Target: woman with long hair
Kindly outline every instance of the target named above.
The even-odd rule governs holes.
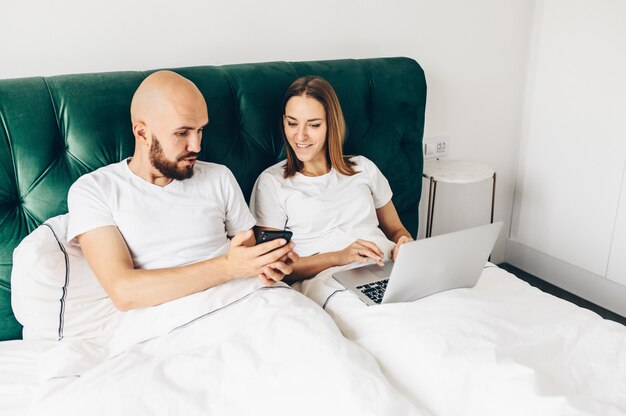
[[[342,153],[346,129],[343,114],[335,91],[327,81],[317,76],[305,76],[294,81],[286,91],[283,101],[283,135],[287,156],[286,160],[268,168],[259,177],[252,192],[251,208],[259,230],[287,229],[293,232],[293,237],[300,260],[293,265],[294,271],[288,278],[300,280],[310,277],[330,267],[371,260],[381,265],[385,258],[395,259],[399,246],[413,239],[403,225],[391,200],[392,192],[388,182],[373,162],[362,156],[347,156]]]

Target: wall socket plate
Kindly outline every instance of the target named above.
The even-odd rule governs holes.
[[[431,136],[423,138],[423,153],[425,159],[436,158],[444,157],[448,155],[449,151],[449,141],[450,139],[448,135],[441,135],[437,136]]]

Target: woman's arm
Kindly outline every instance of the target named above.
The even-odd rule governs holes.
[[[384,265],[382,261],[384,254],[373,242],[359,239],[354,242],[344,249],[339,251],[316,254],[311,256],[301,257],[299,261],[293,265],[293,271],[288,277],[288,279],[301,280],[315,276],[320,272],[334,266],[340,266],[356,262],[365,263],[370,259],[376,262],[380,267]]]
[[[393,241],[396,245],[393,250],[392,255],[392,259],[395,260],[400,246],[405,243],[413,240],[410,234],[403,225],[394,206],[392,201],[390,201],[382,207],[377,209],[376,210],[377,217],[379,222],[379,226],[389,240]]]
[[[320,272],[331,267],[343,265],[355,262],[365,263],[370,258],[382,266],[382,260],[384,253],[372,242],[365,240],[357,240],[347,247],[339,251],[323,253],[300,257],[298,261],[290,265],[293,267],[292,273],[287,276],[287,280],[303,280],[314,276]],[[263,230],[277,230],[273,228],[263,227],[255,227],[255,232],[257,233]]]

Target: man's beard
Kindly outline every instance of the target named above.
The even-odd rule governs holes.
[[[199,154],[195,152],[188,152],[178,157],[176,161],[170,161],[164,156],[162,147],[156,137],[152,134],[152,143],[150,148],[149,159],[153,167],[158,170],[161,174],[170,179],[178,180],[182,180],[190,178],[194,175],[193,166],[178,167],[178,162],[186,158],[196,156]]]

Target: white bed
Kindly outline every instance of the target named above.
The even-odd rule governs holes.
[[[366,307],[354,294],[342,290],[331,276],[333,270],[328,270],[302,285],[302,291],[325,307],[345,336],[367,350],[375,357],[391,383],[415,403],[438,415],[626,415],[626,327],[613,321],[604,320],[595,313],[540,291],[494,265],[488,264],[475,288],[444,292],[413,302]]]
[[[115,335],[105,344],[78,340],[50,341],[13,341],[0,343],[0,407],[2,415],[77,414],[188,414],[339,414],[526,415],[626,415],[626,328],[618,323],[601,319],[598,315],[540,291],[493,265],[487,266],[476,288],[447,291],[415,302],[368,307],[333,281],[330,270],[303,284],[303,291],[325,307],[327,313],[296,291],[284,286],[264,288],[255,280],[238,281],[157,307],[126,313]]]
[[[306,297],[283,285],[265,289],[255,280],[238,281],[157,307],[126,313],[114,337],[105,344],[79,340],[49,341],[13,341],[0,343],[0,414],[5,415],[76,414],[315,414],[550,415],[626,415],[626,327],[535,289],[502,269],[487,265],[476,288],[444,292],[414,302],[368,307],[332,280],[330,269],[304,284],[302,291],[324,306],[328,315]]]

